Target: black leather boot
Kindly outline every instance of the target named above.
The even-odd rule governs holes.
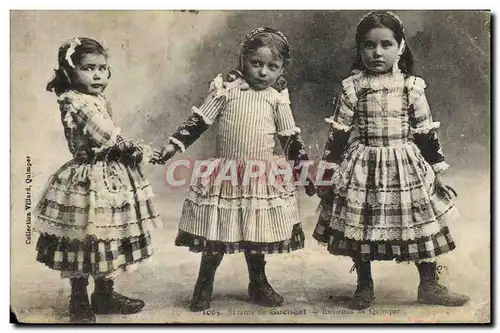
[[[370,307],[373,301],[374,297],[374,287],[372,278],[371,273],[371,261],[362,261],[357,258],[353,258],[355,267],[357,274],[357,287],[350,304],[350,308],[357,310],[361,310]]]
[[[424,262],[416,264],[420,277],[420,283],[418,289],[418,302],[426,304],[431,304],[449,306],[461,306],[468,302],[470,298],[468,296],[452,292],[438,283],[437,264],[434,262]]]
[[[245,258],[247,263],[250,281],[248,288],[248,292],[252,302],[267,307],[277,307],[283,305],[283,297],[276,292],[268,282],[265,272],[265,262],[263,254],[251,254],[245,251]]]
[[[111,279],[95,278],[95,289],[91,296],[91,304],[93,309],[96,314],[132,314],[141,311],[145,304],[142,300],[134,299],[129,298],[114,291],[114,281]]]
[[[96,319],[95,315],[93,311],[89,302],[88,294],[87,290],[88,282],[88,278],[84,277],[70,279],[71,289],[71,293],[69,305],[69,309],[70,321],[73,323],[95,323]]]
[[[211,296],[212,296],[215,273],[221,262],[224,254],[209,254],[203,253],[201,260],[199,273],[190,305],[190,310],[193,312],[203,311],[210,308]]]

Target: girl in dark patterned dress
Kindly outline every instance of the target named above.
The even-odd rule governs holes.
[[[162,224],[152,202],[153,194],[150,185],[144,176],[140,163],[146,158],[147,147],[122,138],[118,127],[113,123],[110,105],[103,94],[111,75],[107,60],[107,51],[97,41],[87,38],[74,38],[60,46],[58,54],[58,68],[55,73],[55,77],[47,86],[47,91],[52,91],[57,95],[65,135],[73,158],[53,174],[36,208],[36,222],[34,229],[41,234],[37,243],[37,260],[52,269],[60,271],[63,278],[69,278],[71,285],[71,296],[69,306],[71,322],[95,322],[95,314],[130,314],[140,311],[144,305],[143,301],[126,297],[114,291],[114,277],[122,271],[131,271],[142,261],[152,255],[150,227]],[[89,275],[94,277],[95,289],[89,302],[87,288]]]
[[[371,12],[358,24],[356,37],[357,53],[352,75],[342,82],[343,91],[336,102],[334,115],[326,120],[331,126],[323,158],[328,165],[327,176],[332,182],[332,186],[319,188],[320,204],[320,216],[313,237],[326,244],[330,254],[349,256],[353,258],[358,277],[358,283],[351,306],[356,309],[363,309],[370,306],[374,297],[374,293],[370,262],[374,260],[414,261],[420,274],[420,284],[418,288],[418,302],[459,307],[469,301],[467,296],[454,293],[438,283],[436,257],[456,248],[446,222],[458,214],[452,200],[455,194],[452,188],[446,185],[443,174],[449,166],[445,161],[437,134],[440,123],[433,121],[425,93],[426,85],[422,79],[412,75],[412,55],[407,45],[402,22],[391,12]],[[350,141],[351,132],[356,126],[360,134]]]
[[[250,279],[248,291],[252,301],[263,306],[281,306],[284,299],[270,286],[265,273],[265,254],[286,253],[303,248],[304,236],[298,211],[296,188],[290,180],[277,185],[253,177],[248,184],[234,184],[230,182],[204,182],[201,177],[196,184],[189,189],[183,208],[176,245],[189,247],[192,252],[202,252],[199,274],[190,307],[191,311],[201,311],[209,308],[216,270],[225,254],[244,252]],[[164,160],[170,157],[177,151],[183,151],[199,137],[213,123],[217,124],[216,157],[210,162],[217,165],[219,170],[234,164],[238,171],[238,179],[242,179],[241,171],[246,170],[252,161],[260,161],[267,165],[289,164],[284,158],[273,155],[275,134],[281,141],[288,159],[295,161],[296,171],[300,170],[300,161],[308,159],[291,111],[286,81],[281,75],[290,61],[290,46],[284,34],[274,29],[261,27],[254,30],[247,36],[242,48],[239,68],[230,74],[228,81],[224,82],[220,75],[212,82],[208,96],[200,107],[193,109],[193,115],[179,128],[163,151],[157,157]]]

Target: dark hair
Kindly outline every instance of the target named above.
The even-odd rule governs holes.
[[[54,78],[47,84],[46,89],[48,91],[53,92],[58,96],[72,87],[71,77],[74,67],[70,64],[66,58],[67,53],[70,47],[74,47],[74,51],[70,57],[72,63],[75,64],[79,63],[86,54],[97,54],[102,55],[108,58],[108,54],[105,48],[100,43],[93,39],[84,37],[78,37],[70,40],[71,41],[66,42],[59,48],[58,55],[58,67],[55,71]],[[111,72],[109,72],[109,77],[111,76]]]
[[[401,45],[402,40],[405,39],[405,48],[399,60],[398,66],[402,73],[409,74],[413,74],[413,56],[407,42],[403,25],[401,21],[392,13],[384,11],[380,11],[376,12],[373,12],[364,17],[357,27],[356,32],[356,57],[351,67],[350,71],[359,70],[364,70],[365,68],[361,56],[361,46],[364,41],[366,34],[371,30],[377,28],[385,28],[389,29],[393,32],[395,40]]]
[[[269,29],[245,41],[242,48],[240,59],[240,69],[244,75],[244,68],[243,63],[246,56],[253,51],[261,47],[269,47],[272,53],[277,57],[283,60],[283,68],[288,67],[291,63],[291,56],[290,47],[287,41],[282,37],[282,33],[271,28],[264,28]],[[287,82],[285,78],[281,75],[277,80],[273,87],[279,91],[281,91],[286,88]]]

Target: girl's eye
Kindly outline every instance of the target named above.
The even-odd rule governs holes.
[[[251,63],[251,65],[255,67],[259,67],[261,65],[260,62],[261,61],[256,60],[252,60]]]
[[[388,41],[384,41],[383,40],[382,45],[384,48],[388,48],[392,46],[393,44],[392,42]]]
[[[86,72],[91,71],[93,70],[92,67],[85,67],[81,69],[84,71],[88,71]]]
[[[278,68],[278,66],[273,64],[272,63],[269,67],[272,71],[276,71]]]
[[[99,70],[102,72],[104,72],[108,70],[108,67],[106,66],[103,66],[99,67]]]
[[[365,42],[364,47],[366,48],[370,48],[368,49],[373,48],[375,47],[375,43],[371,42],[372,41],[369,41]]]

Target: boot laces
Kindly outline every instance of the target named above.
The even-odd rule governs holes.
[[[449,292],[448,288],[439,283],[439,276],[444,274],[447,275],[448,273],[448,267],[444,265],[437,265],[436,268],[436,279],[433,284],[431,282],[430,286],[433,290],[434,293],[447,293]]]
[[[437,291],[440,292],[448,292],[448,288],[440,284],[439,283],[439,276],[444,274],[447,275],[448,275],[448,267],[443,265],[438,265],[436,268],[436,283]]]
[[[447,275],[448,273],[448,267],[443,265],[437,265],[436,270],[439,276],[440,275],[444,274]]]

